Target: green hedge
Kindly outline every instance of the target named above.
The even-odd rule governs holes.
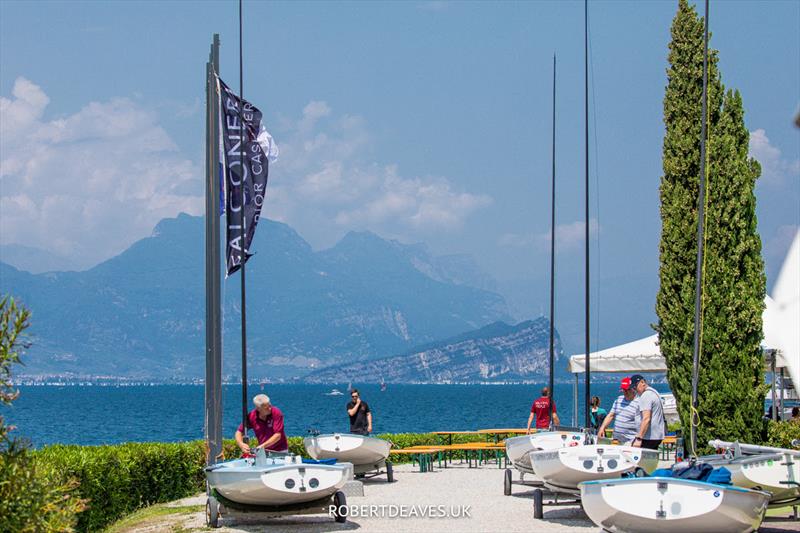
[[[79,497],[86,500],[86,509],[78,514],[77,527],[78,531],[97,531],[142,507],[183,498],[204,490],[205,476],[203,470],[205,463],[205,449],[203,440],[178,443],[131,443],[103,446],[54,445],[37,450],[34,455],[42,470],[55,484],[76,481],[79,485],[77,491]],[[438,443],[437,437],[432,434],[382,434],[377,437],[391,441],[397,448]],[[293,453],[306,456],[302,437],[289,437],[289,450]],[[225,440],[223,449],[226,459],[240,456],[233,440]],[[453,443],[485,440],[481,435],[456,435]]]
[[[774,421],[769,421],[767,431],[767,441],[766,445],[771,446],[792,449],[791,442],[795,439],[800,439],[800,424],[790,421],[784,421],[780,422]]]

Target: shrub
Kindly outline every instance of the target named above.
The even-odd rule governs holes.
[[[792,449],[792,441],[796,439],[800,439],[800,424],[789,421],[769,421],[767,431],[767,445],[776,447]]]

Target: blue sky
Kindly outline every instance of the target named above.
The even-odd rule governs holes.
[[[328,247],[349,230],[365,229],[406,242],[425,241],[436,254],[467,252],[512,292],[524,280],[543,279],[548,270],[551,56],[558,54],[557,136],[559,285],[567,293],[582,282],[583,158],[583,2],[480,3],[476,2],[245,2],[245,97],[263,109],[268,126],[283,152],[272,170],[266,215],[289,223],[316,248]],[[54,250],[87,266],[115,254],[146,235],[159,219],[183,211],[201,213],[204,129],[204,64],[212,33],[221,33],[221,75],[233,87],[238,88],[237,10],[234,2],[16,2],[0,1],[1,203],[0,243],[21,243]],[[595,1],[590,3],[592,76],[591,141],[592,216],[596,230],[594,274],[599,281],[630,278],[633,289],[603,298],[601,315],[638,299],[637,307],[653,310],[659,232],[658,187],[661,173],[662,107],[669,29],[677,1],[627,2]],[[720,50],[723,83],[742,92],[753,154],[760,159],[765,172],[757,188],[759,224],[771,281],[800,220],[800,131],[791,124],[800,99],[800,2],[715,2],[711,3],[712,46]],[[652,316],[644,316],[636,330],[645,335]],[[563,306],[580,305],[574,294]]]

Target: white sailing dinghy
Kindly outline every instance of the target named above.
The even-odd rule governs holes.
[[[300,456],[290,455],[267,456],[263,449],[257,449],[255,457],[240,459],[217,463],[205,468],[206,476],[210,488],[221,503],[234,508],[238,505],[245,506],[256,506],[261,509],[273,507],[278,508],[298,504],[304,504],[332,497],[346,482],[353,478],[353,465],[348,463],[324,464],[313,464],[303,463]]]
[[[573,447],[567,447],[554,450],[542,450],[529,453],[532,469],[548,489],[554,492],[561,492],[579,495],[580,490],[578,486],[581,482],[618,478],[624,474],[642,472],[649,474],[658,467],[659,451],[619,445],[592,444]]]
[[[312,458],[321,460],[330,459],[352,463],[355,474],[359,474],[386,469],[388,481],[393,481],[391,465],[387,460],[391,446],[390,442],[374,437],[354,434],[334,433],[335,434],[312,435],[304,438],[305,449]]]
[[[578,431],[545,431],[506,439],[505,444],[506,454],[514,467],[522,473],[527,474],[534,474],[529,455],[531,451],[550,450],[582,444],[585,437],[583,433]]]
[[[723,454],[702,457],[699,459],[715,466],[723,466],[730,471],[732,484],[740,487],[766,491],[771,494],[769,507],[782,507],[800,502],[800,450],[794,450],[729,442],[717,440],[711,440],[708,445],[714,448],[726,450]]]
[[[641,477],[585,482],[580,484],[581,499],[584,510],[591,520],[605,531],[625,533],[659,533],[684,530],[699,533],[748,533],[758,529],[766,511],[770,495],[766,492],[750,490],[739,487],[671,477]]]

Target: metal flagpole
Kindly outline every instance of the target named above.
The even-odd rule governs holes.
[[[220,249],[219,194],[218,105],[216,75],[219,69],[219,34],[214,34],[209,57],[206,67],[207,78],[206,97],[206,178],[205,235],[206,346],[205,401],[205,431],[207,451],[207,465],[213,464],[222,452],[221,409],[221,327],[220,304]]]
[[[245,213],[246,207],[246,179],[247,172],[245,162],[245,134],[243,109],[244,105],[243,78],[242,18],[242,0],[239,0],[239,69],[240,99],[239,113],[240,123],[240,160],[242,167],[242,200],[240,232],[241,243],[241,338],[242,414],[242,423],[244,431],[245,443],[247,439],[247,415],[248,411],[247,390],[247,354],[246,331],[246,284],[245,267],[247,254],[246,231],[245,227],[246,219]]]
[[[589,144],[588,109],[589,105],[588,96],[588,0],[584,1],[585,28],[585,152],[585,410],[585,427],[590,428],[591,400],[590,381],[591,377],[590,364],[590,277],[589,267],[590,263],[589,248]]]
[[[549,340],[549,385],[550,392],[549,411],[551,428],[553,425],[554,377],[554,275],[555,253],[555,157],[556,107],[556,57],[554,53],[553,60],[553,77],[552,100],[553,104],[552,115],[552,154],[551,199],[551,235],[550,280],[550,317]]]
[[[698,205],[697,248],[694,321],[692,392],[691,403],[692,408],[691,419],[691,452],[693,456],[697,457],[697,437],[698,397],[699,363],[701,346],[702,324],[702,300],[703,278],[704,248],[704,220],[706,173],[707,100],[708,70],[708,44],[709,14],[709,1],[705,0],[703,70],[701,134],[700,167]]]

